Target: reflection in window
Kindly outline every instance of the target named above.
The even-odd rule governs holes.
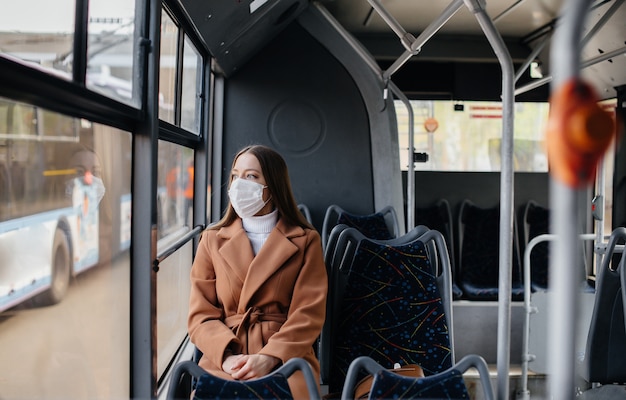
[[[128,251],[130,244],[131,137],[129,133],[87,121],[75,120],[68,124],[68,117],[5,100],[0,100],[0,249],[2,268],[0,277],[0,354],[1,398],[56,398],[73,399],[96,398],[129,398],[129,335],[130,265]],[[60,135],[46,134],[46,140],[39,140],[45,133],[58,128]],[[34,131],[25,120],[38,127]]]
[[[87,57],[87,87],[123,102],[133,105],[139,105],[139,99],[133,99],[133,67],[136,50],[134,47],[137,42],[134,38],[135,0],[117,1],[113,7],[109,0],[89,0],[89,7],[88,46]]]
[[[500,171],[500,144],[502,137],[502,104],[498,102],[411,101],[411,102],[414,115],[414,152],[428,153],[428,162],[415,162],[415,170],[456,171]],[[514,171],[539,172],[547,172],[547,160],[543,143],[549,108],[548,103],[515,103],[514,157]],[[408,170],[408,112],[405,105],[400,100],[395,103],[398,124],[401,170]]]
[[[193,150],[184,147],[160,140],[158,147],[158,156],[160,161],[158,169],[157,186],[157,214],[159,239],[166,236],[177,237],[188,232],[192,222],[193,189],[194,181]],[[158,246],[157,252],[162,251],[162,247]]]

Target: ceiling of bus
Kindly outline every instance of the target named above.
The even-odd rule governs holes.
[[[550,40],[559,17],[564,0],[486,0],[486,9],[500,35],[504,38],[514,62],[521,63],[527,58],[531,51],[545,39],[547,44],[537,57],[544,76],[550,76]],[[615,87],[626,84],[626,23],[626,6],[622,0],[597,0],[592,2],[587,22],[583,32],[583,37],[599,22],[599,29],[591,35],[582,52],[581,62],[590,61],[610,52],[619,53],[614,57],[585,67],[581,74],[594,85],[603,99],[616,96]],[[476,18],[467,7],[461,7],[422,48],[420,53],[411,60],[416,62],[441,59],[444,53],[449,61],[483,61],[490,55],[495,62],[495,56],[490,48],[475,46],[476,41],[484,40],[484,34]],[[342,26],[359,38],[379,61],[390,56],[378,50],[394,48],[388,44],[375,46],[370,44],[372,35],[378,38],[384,36],[396,43],[397,59],[404,50],[399,44],[399,39],[389,26],[367,0],[327,0],[322,3]],[[408,32],[416,37],[441,16],[445,8],[451,4],[451,0],[437,1],[373,0],[384,7],[389,14]],[[603,22],[605,13],[609,17]]]
[[[558,15],[562,0],[488,0],[486,6],[487,13],[493,18],[496,26],[502,36],[523,37],[551,23]],[[330,0],[323,3],[326,7],[345,28],[354,33],[386,33],[391,32],[390,28],[366,0]],[[441,15],[444,9],[449,5],[451,1],[401,0],[384,0],[379,1],[407,32],[417,35]],[[466,6],[462,8],[438,31],[443,34],[470,34],[481,35],[482,31],[475,18]]]
[[[202,37],[217,62],[217,67],[227,76],[233,74],[298,16],[310,4],[309,0],[259,0],[211,1],[177,0]],[[535,46],[545,39],[548,43],[538,56],[544,75],[550,74],[549,42],[564,0],[487,0],[486,9],[500,34],[504,39],[515,64],[521,65]],[[498,62],[475,17],[466,6],[462,6],[422,48],[420,53],[410,62],[438,61],[453,62]],[[397,36],[367,0],[321,0],[320,4],[347,30],[360,40],[378,61],[392,62],[405,52]],[[592,4],[587,31],[615,4],[617,10],[589,41],[583,51],[583,61],[625,48],[626,28],[626,7],[621,0],[597,0]],[[404,30],[416,37],[441,16],[444,10],[452,1],[400,0],[370,0],[379,2]],[[586,68],[583,73],[597,88],[603,98],[615,96],[614,87],[626,84],[626,57],[623,51],[614,57]]]

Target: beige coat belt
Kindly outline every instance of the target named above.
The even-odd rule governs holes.
[[[287,318],[286,314],[280,313],[263,313],[258,307],[251,307],[243,314],[237,314],[227,317],[224,322],[228,327],[234,331],[236,336],[241,342],[243,346],[242,352],[246,354],[256,353],[261,350],[264,345],[264,338],[258,322],[269,321],[273,321],[283,324]]]

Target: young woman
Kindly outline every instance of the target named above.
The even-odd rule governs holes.
[[[325,317],[325,305],[328,283],[319,234],[304,218],[298,209],[293,196],[286,163],[278,153],[268,147],[257,145],[243,148],[234,158],[229,187],[229,205],[224,217],[203,233],[191,271],[191,289],[188,328],[191,340],[204,355],[198,364],[210,373],[226,379],[247,380],[264,376],[292,357],[304,358],[312,366],[315,377],[319,377],[319,363],[314,353],[313,344],[320,333]],[[304,377],[298,372],[288,381],[296,399],[308,398]]]

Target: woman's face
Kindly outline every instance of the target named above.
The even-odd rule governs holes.
[[[244,179],[252,181],[262,185],[267,186],[266,181],[262,171],[261,166],[256,156],[250,153],[242,153],[236,160],[233,168],[231,172],[231,183],[236,179]],[[263,189],[263,200],[268,203],[255,215],[265,215],[273,210],[273,204],[271,200],[269,201],[271,194],[268,188]]]

